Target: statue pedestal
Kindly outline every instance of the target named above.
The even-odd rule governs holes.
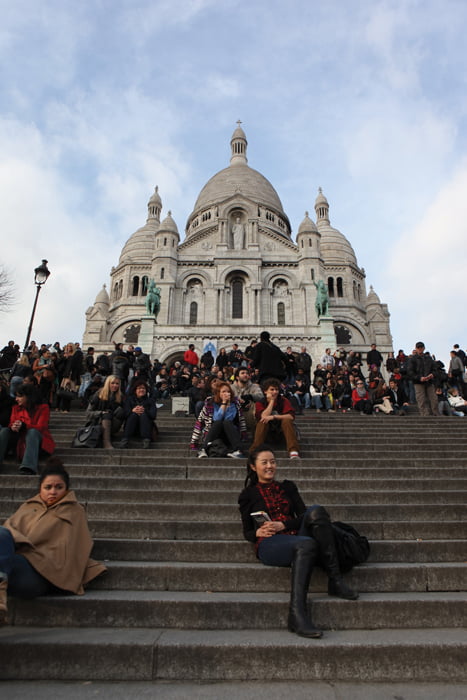
[[[141,327],[138,340],[138,344],[142,349],[142,351],[150,356],[152,355],[153,348],[154,334],[155,319],[153,315],[147,315],[141,318]]]
[[[318,322],[319,330],[319,334],[321,337],[321,341],[323,352],[329,346],[333,352],[336,345],[336,340],[334,328],[334,321],[332,317],[328,315],[320,317]]]

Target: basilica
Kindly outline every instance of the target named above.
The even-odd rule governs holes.
[[[263,175],[248,165],[246,135],[239,122],[230,141],[230,164],[211,178],[201,190],[186,224],[183,241],[171,212],[162,218],[162,201],[157,186],[148,203],[146,224],[131,235],[123,247],[118,263],[111,269],[109,291],[104,286],[87,312],[83,346],[93,345],[97,350],[111,350],[116,342],[139,344],[150,356],[169,363],[179,358],[191,342],[199,355],[208,347],[217,352],[222,346],[229,350],[235,341],[243,349],[264,330],[269,330],[273,341],[283,349],[290,345],[294,352],[305,346],[316,362],[328,346],[366,351],[373,342],[383,354],[392,349],[388,307],[381,303],[372,286],[367,294],[364,269],[359,266],[353,248],[345,236],[330,224],[329,203],[320,188],[315,202],[313,219],[307,211],[294,239],[289,219],[273,186]]]

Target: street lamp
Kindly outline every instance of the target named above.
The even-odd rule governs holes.
[[[40,290],[47,280],[50,274],[47,264],[48,260],[43,259],[41,265],[34,269],[34,282],[36,285],[36,294],[29,325],[26,339],[24,347],[24,352],[26,352],[28,347],[30,338],[36,309]]]

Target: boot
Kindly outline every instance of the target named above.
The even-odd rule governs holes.
[[[111,440],[111,420],[102,420],[103,440],[103,449],[114,449]]]
[[[322,635],[322,631],[314,627],[307,612],[307,596],[309,584],[313,568],[317,553],[316,543],[312,539],[308,540],[299,540],[296,546],[291,567],[291,594],[288,619],[288,630],[301,636],[313,638],[320,638]]]
[[[333,530],[329,515],[326,510],[321,505],[308,512],[306,518],[306,525],[312,536],[318,543],[320,559],[322,563],[323,567],[329,578],[328,583],[328,595],[338,597],[349,600],[355,600],[359,597],[358,593],[349,587],[344,581],[341,574]]]
[[[6,621],[7,613],[7,592],[8,580],[5,574],[0,572],[0,625]]]

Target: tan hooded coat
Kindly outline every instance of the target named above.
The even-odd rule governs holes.
[[[16,546],[16,551],[27,559],[37,572],[58,588],[77,594],[84,594],[83,585],[105,571],[107,567],[89,558],[93,545],[88,526],[84,507],[79,504],[73,491],[68,491],[64,498],[48,508],[38,494],[24,503],[4,524],[13,536]]]

